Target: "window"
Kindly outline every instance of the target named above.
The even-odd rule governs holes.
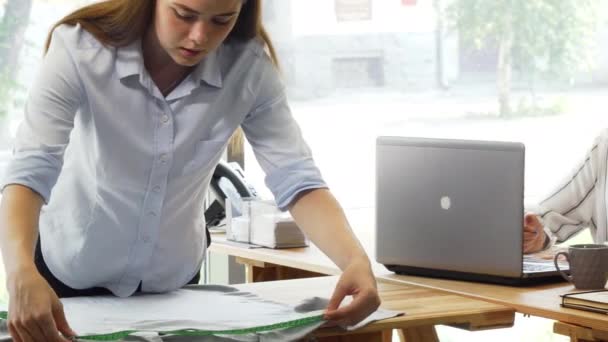
[[[488,32],[470,38],[481,26],[474,22],[458,24],[454,13],[458,8],[466,19],[478,17],[487,23],[499,20],[504,15],[482,17],[466,4],[497,6],[491,13],[505,13],[510,9],[497,7],[510,3],[526,6],[529,2],[457,1],[356,1],[284,0],[286,11],[281,11],[282,24],[269,31],[282,61],[284,54],[292,67],[284,69],[291,109],[312,149],[314,158],[333,192],[347,209],[374,206],[375,137],[381,135],[420,136],[447,138],[519,141],[526,144],[526,203],[533,203],[549,192],[583,157],[592,140],[607,123],[602,104],[608,96],[608,51],[607,47],[608,25],[601,19],[606,13],[607,0],[597,0],[595,12],[570,0],[557,2],[542,0],[551,10],[547,12],[535,12],[535,7],[526,7],[527,15],[521,14],[513,21],[520,25],[524,22],[536,25],[533,33],[525,36],[516,24],[511,51],[509,95],[510,113],[502,112],[499,104],[500,44],[496,33]],[[258,188],[264,188],[263,177],[250,149],[246,152],[246,173]],[[553,21],[569,22],[571,26],[551,27]],[[561,60],[561,67],[553,63],[567,53],[573,58]],[[542,23],[532,15],[552,16]],[[569,46],[584,42],[576,50]],[[550,38],[560,35],[563,40]]]

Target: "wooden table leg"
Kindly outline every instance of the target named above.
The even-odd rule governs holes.
[[[561,322],[554,322],[554,333],[562,335],[569,336],[572,342],[589,342],[608,341],[608,331],[602,329],[602,331],[590,328],[567,323]]]
[[[430,326],[413,327],[405,329],[398,330],[401,342],[416,342],[420,341],[429,342],[440,342],[434,326],[430,324]]]

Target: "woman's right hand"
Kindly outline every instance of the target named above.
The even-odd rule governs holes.
[[[537,215],[528,213],[529,214],[525,214],[524,219],[523,227],[524,233],[523,250],[524,254],[534,253],[539,251],[543,249],[547,235],[546,237],[542,223]]]
[[[63,336],[71,337],[76,335],[69,326],[65,317],[62,304],[54,291],[40,274],[35,267],[18,273],[7,280],[9,295],[8,328],[14,342],[40,342],[44,341],[57,342],[70,341]]]

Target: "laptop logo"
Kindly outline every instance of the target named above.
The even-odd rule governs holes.
[[[451,201],[450,197],[446,196],[443,196],[440,201],[441,207],[441,208],[445,210],[449,210],[451,207]]]

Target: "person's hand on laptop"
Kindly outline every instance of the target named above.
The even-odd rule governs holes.
[[[528,254],[537,252],[543,249],[545,245],[547,238],[542,224],[538,216],[534,214],[529,213],[525,214],[523,228],[524,232],[523,249],[524,254]]]

